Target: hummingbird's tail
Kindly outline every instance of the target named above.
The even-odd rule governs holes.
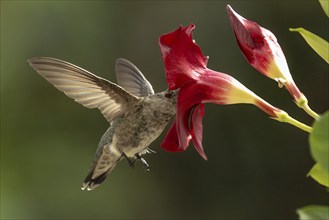
[[[105,172],[94,178],[92,178],[93,174],[94,174],[94,170],[91,170],[85,179],[82,185],[81,189],[83,190],[87,189],[89,191],[93,190],[104,181],[109,174],[113,169],[114,168],[116,164],[114,164],[114,166],[112,166]]]
[[[97,161],[93,164],[89,172],[82,185],[81,189],[83,190],[87,189],[89,191],[93,190],[103,182],[111,172],[120,160],[121,158],[120,159],[113,161],[108,161],[105,168],[103,164],[97,163]]]

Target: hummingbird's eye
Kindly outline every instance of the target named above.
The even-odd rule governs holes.
[[[165,96],[167,98],[171,98],[172,97],[172,93],[166,93]]]

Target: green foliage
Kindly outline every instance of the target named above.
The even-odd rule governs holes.
[[[305,40],[312,48],[315,52],[319,54],[328,64],[329,62],[329,45],[327,41],[307,30],[303,28],[289,28],[290,31],[294,32],[299,32]]]
[[[329,218],[329,207],[325,206],[315,205],[311,205],[309,206],[305,206],[301,208],[296,211],[299,216],[299,219],[302,220],[328,220]]]
[[[312,156],[317,163],[313,167],[310,171],[308,175],[315,179],[319,183],[329,188],[329,160],[328,131],[329,115],[329,111],[328,111],[320,117],[314,124],[312,133],[310,135],[310,143]]]
[[[328,173],[329,169],[329,158],[328,160],[329,154],[328,132],[329,115],[329,111],[328,111],[320,117],[314,124],[312,134],[311,132],[309,141],[310,139],[311,152],[313,157],[316,162],[320,164],[322,168],[324,168]]]
[[[319,0],[319,2],[327,16],[329,17],[329,1],[327,0]]]
[[[308,174],[320,184],[325,185],[323,186],[329,187],[329,146],[328,131],[329,115],[329,111],[325,112],[318,120],[316,120],[313,126],[313,130],[309,138],[312,156],[317,163],[313,167]],[[298,215],[299,213],[300,220],[323,219],[329,219],[329,207],[319,206],[307,206],[297,210]]]
[[[309,138],[312,156],[316,162],[308,174],[310,176],[320,184],[329,187],[329,142],[328,135],[329,111],[328,111],[318,118],[313,125],[313,130]],[[313,49],[316,52],[329,64],[329,46],[328,42],[316,35],[308,31],[303,28],[298,28],[294,29],[290,28],[289,31],[296,31],[300,33],[306,41]],[[329,206],[309,205],[296,210],[300,220],[329,220]],[[329,17],[329,0],[319,0],[319,2],[328,17]]]
[[[327,187],[329,187],[329,175],[328,171],[327,171],[318,163],[314,165],[308,174],[308,176],[310,176],[319,183]]]

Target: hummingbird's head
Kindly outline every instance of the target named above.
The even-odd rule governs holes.
[[[172,115],[176,113],[176,109],[178,90],[170,90],[168,89],[162,92],[158,93],[157,93],[152,96],[149,97],[151,101],[152,104],[151,105],[153,110],[156,110],[163,113],[164,114]]]
[[[177,97],[179,89],[175,90],[170,90],[168,89],[163,92],[164,97],[168,99],[172,99],[176,101],[177,99]]]
[[[168,89],[162,92],[162,94],[163,98],[168,102],[172,104],[172,105],[176,107],[177,102],[177,98],[179,91],[179,89],[175,90],[170,90]]]

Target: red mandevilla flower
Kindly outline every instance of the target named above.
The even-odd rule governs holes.
[[[192,37],[192,31],[196,27],[192,24],[186,27],[180,27],[175,31],[161,36],[159,42],[165,66],[166,76],[167,82],[169,89],[180,89],[178,94],[176,118],[161,146],[165,149],[173,152],[184,151],[188,146],[191,139],[196,149],[203,158],[207,159],[202,146],[202,119],[204,115],[204,103],[226,104],[247,103],[256,105],[272,117],[277,118],[282,111],[270,105],[256,95],[231,76],[224,73],[214,71],[207,68],[208,57],[203,56],[201,50]]]

